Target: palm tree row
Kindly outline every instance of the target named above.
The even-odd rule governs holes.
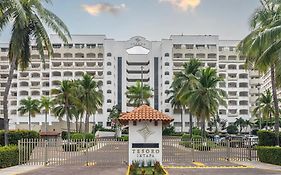
[[[12,24],[11,31],[11,36],[9,44],[9,50],[8,55],[10,63],[9,76],[8,74],[7,82],[4,93],[3,102],[5,138],[5,145],[9,144],[8,143],[8,136],[7,134],[9,129],[8,102],[8,97],[14,72],[17,69],[25,70],[29,65],[32,60],[30,56],[31,55],[30,46],[32,40],[34,42],[38,50],[38,52],[43,63],[45,63],[45,59],[53,56],[53,50],[51,42],[47,32],[47,28],[58,34],[62,41],[66,43],[70,37],[70,34],[66,26],[61,19],[52,12],[42,5],[51,3],[51,0],[47,0],[43,1],[39,0],[0,0],[0,33],[8,24]]]
[[[281,84],[281,63],[280,55],[281,41],[281,2],[278,0],[260,0],[261,6],[255,11],[250,20],[250,26],[252,30],[250,34],[248,35],[239,43],[238,48],[239,53],[243,56],[246,56],[246,66],[249,68],[253,68],[257,70],[263,74],[270,73],[271,77],[271,81],[274,112],[273,115],[275,119],[275,125],[276,139],[279,144],[279,109],[277,95],[277,88],[279,88]]]
[[[35,99],[31,99],[31,97],[24,99],[20,102],[21,107],[18,109],[22,115],[28,113],[29,117],[29,128],[31,131],[31,116],[34,117],[36,113],[40,113],[40,109],[44,109],[45,113],[45,131],[47,131],[47,116],[50,111],[61,121],[65,116],[67,124],[68,140],[70,137],[70,122],[74,117],[76,120],[76,131],[82,132],[82,122],[80,122],[80,130],[78,126],[79,117],[82,121],[83,114],[86,114],[85,119],[85,128],[84,132],[87,133],[89,132],[89,119],[90,115],[94,115],[98,108],[100,108],[103,102],[103,96],[98,84],[90,74],[84,74],[82,80],[63,80],[60,85],[57,89],[52,89],[51,92],[54,98],[52,99],[48,97],[42,97],[40,101]]]
[[[198,124],[200,120],[201,125],[202,135],[204,135],[205,131],[205,127],[206,121],[208,121],[213,117],[217,116],[218,109],[220,105],[226,106],[225,97],[226,99],[226,93],[224,90],[217,88],[219,82],[223,80],[222,78],[218,77],[215,69],[209,67],[205,68],[201,67],[201,62],[196,59],[192,59],[183,65],[183,70],[175,75],[171,88],[172,95],[169,99],[173,106],[178,108],[179,107],[183,110],[188,108],[190,115],[190,133],[192,136],[192,129],[193,125],[192,116],[196,116]]]

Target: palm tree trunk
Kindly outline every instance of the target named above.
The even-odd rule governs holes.
[[[189,130],[190,138],[192,138],[192,134],[193,130],[192,132],[193,126],[193,117],[191,112],[189,110],[189,125],[190,123]]]
[[[183,129],[184,125],[183,120],[183,107],[181,107],[181,133],[183,133]]]
[[[7,145],[9,144],[8,141],[9,122],[8,115],[8,97],[12,81],[13,77],[14,70],[16,69],[16,58],[14,57],[11,62],[9,72],[7,83],[5,87],[4,95],[3,100],[3,104],[4,120],[4,131],[5,129],[4,135],[4,139],[5,145]]]
[[[29,111],[29,131],[31,131],[31,116]]]
[[[87,111],[85,121],[85,133],[89,133],[89,114]]]
[[[80,131],[79,130],[79,117],[76,117],[76,122],[75,120],[76,126],[76,132]]]
[[[67,134],[68,144],[70,141],[70,114],[68,102],[68,99],[69,98],[65,97],[65,103],[66,113],[67,127]]]
[[[201,134],[204,139],[205,135],[205,117],[202,117],[202,119],[201,123],[202,121],[201,126]]]
[[[272,90],[273,100],[275,112],[275,127],[276,141],[276,145],[279,145],[280,141],[279,140],[279,111],[277,95],[276,88],[277,88],[276,85],[275,72],[275,68],[273,64],[271,67],[271,78]]]
[[[82,124],[83,114],[82,112],[80,116],[80,120],[79,133],[83,132],[82,131]]]
[[[47,114],[48,116],[47,111],[45,111],[45,132],[47,132],[47,124],[48,126],[47,119]]]

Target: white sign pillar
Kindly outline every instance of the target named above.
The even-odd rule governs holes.
[[[129,121],[129,164],[132,164],[133,161],[144,162],[145,165],[149,161],[153,162],[158,161],[161,165],[162,163],[162,121]]]

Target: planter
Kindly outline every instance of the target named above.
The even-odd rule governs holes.
[[[128,167],[126,175],[169,175],[169,173],[162,167],[164,166],[159,166],[158,168],[151,166],[153,167],[138,167],[136,168],[132,165],[128,166]]]

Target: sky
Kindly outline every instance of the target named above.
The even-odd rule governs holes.
[[[191,35],[219,35],[221,39],[241,39],[249,33],[249,18],[254,11],[259,5],[259,0],[53,0],[53,4],[46,6],[63,20],[72,34],[105,34],[108,38],[112,38],[116,40],[127,40],[134,36],[142,36],[150,40],[160,40],[164,38],[168,38],[172,35],[180,34]],[[10,29],[9,27],[0,34],[0,42],[8,42],[10,34]]]

